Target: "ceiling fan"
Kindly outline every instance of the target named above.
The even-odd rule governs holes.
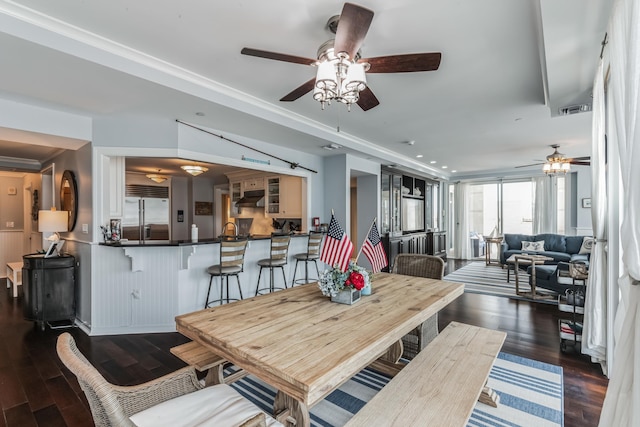
[[[518,166],[515,168],[521,168],[539,165],[544,165],[543,170],[546,173],[550,173],[567,172],[570,168],[569,164],[578,165],[583,165],[590,166],[590,156],[568,158],[558,151],[559,145],[554,143],[551,147],[554,148],[554,152],[546,157],[546,160],[543,162]]]
[[[431,71],[438,69],[441,59],[441,52],[404,54],[361,59],[360,49],[372,21],[374,12],[363,7],[350,3],[345,3],[341,15],[331,17],[327,23],[329,30],[335,34],[335,39],[330,39],[319,47],[316,59],[308,58],[244,47],[241,54],[269,59],[318,67],[316,78],[307,81],[279,100],[285,102],[292,102],[313,90],[315,100],[321,102],[322,108],[333,100],[345,103],[348,107],[355,102],[365,111],[379,105],[379,101],[367,85],[365,73],[393,73]]]

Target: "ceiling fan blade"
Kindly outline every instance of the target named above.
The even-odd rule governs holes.
[[[370,10],[354,4],[349,3],[345,3],[339,19],[334,45],[334,52],[337,54],[341,52],[346,52],[350,59],[354,59],[367,33],[373,18],[374,12]]]
[[[311,65],[316,62],[316,60],[292,55],[273,52],[250,48],[245,47],[241,50],[241,54],[275,60],[292,63],[307,65]]]
[[[577,165],[584,165],[589,166],[592,164],[588,161],[576,161],[573,159],[569,161],[570,164]]]
[[[363,111],[367,111],[375,107],[381,103],[379,101],[368,86],[359,94],[359,99],[357,103]]]
[[[370,68],[366,73],[393,73],[410,72],[433,71],[438,69],[441,61],[441,52],[436,52],[432,53],[404,54],[370,58],[360,60],[359,62],[369,62]]]
[[[534,166],[543,165],[547,162],[542,162],[544,163],[538,163],[523,165],[517,166],[514,168],[522,168]]]
[[[590,156],[584,156],[582,157],[573,157],[569,160],[586,161],[590,160]]]
[[[280,101],[287,102],[295,101],[296,100],[309,92],[313,90],[315,82],[315,77],[295,89],[291,92],[280,99]]]

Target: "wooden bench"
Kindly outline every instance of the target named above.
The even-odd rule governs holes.
[[[486,403],[497,402],[497,395],[486,386],[489,373],[506,337],[504,332],[490,330],[460,323],[452,322],[423,350],[409,363],[345,425],[349,427],[378,425],[425,426],[429,425],[448,426],[465,426],[478,400]]]
[[[169,349],[171,353],[196,369],[201,372],[206,372],[205,383],[206,386],[225,383],[230,384],[247,375],[247,371],[241,370],[224,378],[223,370],[224,366],[227,361],[209,350],[197,342],[193,341]]]

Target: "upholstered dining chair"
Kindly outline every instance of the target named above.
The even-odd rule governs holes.
[[[266,414],[228,385],[220,384],[205,388],[198,380],[193,367],[187,367],[151,381],[135,386],[119,386],[109,383],[84,356],[78,349],[72,336],[65,332],[57,338],[57,352],[62,362],[76,377],[87,398],[96,427],[152,427],[228,426],[258,427],[260,426],[279,427],[283,425]]]
[[[392,273],[436,279],[440,280],[443,278],[445,265],[443,259],[436,256],[421,254],[400,254],[396,256],[392,271]],[[412,359],[432,340],[438,335],[438,320],[437,313],[402,338],[404,348],[403,352],[403,356],[408,359]]]

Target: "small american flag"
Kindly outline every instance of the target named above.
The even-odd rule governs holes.
[[[328,229],[328,233],[325,238],[320,257],[321,261],[333,267],[333,266],[338,265],[344,272],[348,267],[349,260],[354,246],[348,237],[333,215],[332,216]]]
[[[387,257],[382,244],[375,220],[374,221],[367,237],[363,245],[362,251],[370,262],[371,263],[373,272],[378,272],[388,265]]]

